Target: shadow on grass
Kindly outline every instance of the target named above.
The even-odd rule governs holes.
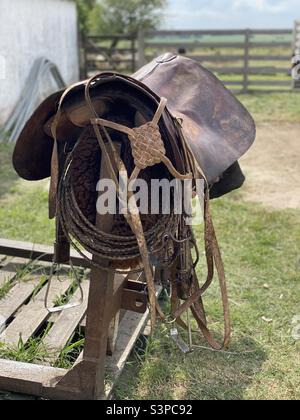
[[[144,348],[140,345],[135,349],[134,353],[118,383],[115,393],[115,399],[155,400],[245,400],[245,392],[260,372],[263,364],[267,358],[266,354],[260,345],[250,338],[242,338],[234,343],[228,353],[222,352],[215,352],[208,349],[196,349],[191,355],[182,355],[169,338],[151,339]]]

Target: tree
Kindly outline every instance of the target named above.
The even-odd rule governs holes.
[[[166,6],[167,0],[100,0],[95,2],[91,1],[93,3],[88,16],[87,25],[90,33],[97,34],[120,34],[125,33],[136,34],[140,28],[149,29],[154,29],[160,24],[162,17],[162,9]]]
[[[78,15],[80,30],[84,33],[88,33],[89,31],[89,23],[90,15],[93,11],[97,4],[97,0],[75,0],[76,6],[77,4]]]

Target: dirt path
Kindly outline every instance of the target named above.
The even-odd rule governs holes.
[[[241,165],[247,177],[247,181],[243,189],[243,193],[246,200],[260,202],[268,208],[275,208],[279,209],[294,208],[300,209],[300,124],[293,125],[289,124],[272,125],[270,124],[260,124],[257,128],[257,139],[255,144],[246,156],[241,159]]]

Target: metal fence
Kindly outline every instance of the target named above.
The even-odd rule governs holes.
[[[155,57],[168,51],[186,56],[199,62],[214,73],[235,93],[278,92],[288,92],[295,88],[291,76],[291,59],[293,52],[295,33],[292,29],[280,30],[216,30],[194,31],[169,31],[141,32],[136,36],[125,36],[87,37],[84,42],[85,58],[85,71],[86,75],[101,71],[112,70],[129,74]]]

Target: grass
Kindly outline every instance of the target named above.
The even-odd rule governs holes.
[[[300,349],[293,339],[291,334],[293,317],[299,315],[300,287],[299,283],[300,271],[300,213],[296,211],[278,211],[268,212],[258,205],[240,202],[240,194],[233,194],[228,198],[214,202],[213,212],[227,270],[233,326],[233,340],[229,353],[217,353],[204,348],[197,348],[193,354],[184,357],[176,348],[169,335],[169,329],[164,325],[159,326],[153,338],[135,351],[116,389],[116,399],[213,399],[217,400],[222,399],[300,399]],[[41,345],[41,340],[37,338],[29,342],[26,346],[21,342],[17,349],[0,348],[0,357],[36,362],[50,356]],[[220,339],[222,326],[218,287],[216,283],[207,294],[205,300],[208,310],[210,323]],[[69,368],[83,346],[83,337],[77,336],[63,351],[56,366]],[[203,339],[195,333],[193,342],[199,346],[208,347]],[[199,277],[204,278],[204,264],[199,267]]]
[[[32,242],[50,244],[53,242],[55,229],[54,222],[48,220],[48,187],[46,181],[30,183],[19,179],[14,170],[11,163],[11,158],[13,147],[12,145],[0,142],[0,174],[1,178],[0,191],[0,236],[12,239],[20,239]]]
[[[0,342],[0,358],[28,363],[44,364],[49,362],[55,367],[67,369],[71,368],[83,349],[84,339],[80,327],[76,331],[71,338],[68,343],[58,356],[47,349],[43,343],[44,338],[49,332],[53,324],[49,322],[44,324],[36,335],[32,337],[24,344],[21,335],[17,346],[9,346]],[[39,267],[37,262],[32,262],[18,270],[15,277],[11,280],[4,283],[0,290],[0,300],[6,297],[6,296],[17,281],[27,281],[33,275],[40,274],[40,280],[33,292],[33,298],[42,288],[48,279],[47,270],[43,267]],[[76,290],[78,286],[75,281],[64,295],[58,296],[53,301],[53,306],[60,306],[69,302],[73,294]],[[77,269],[77,275],[82,279],[84,275],[84,269]]]
[[[135,350],[116,389],[116,398],[121,399],[192,399],[235,400],[266,399],[270,400],[289,399],[295,400],[300,398],[300,344],[292,338],[292,319],[300,313],[300,254],[300,211],[268,211],[256,204],[242,203],[242,194],[236,193],[213,203],[214,218],[223,253],[228,278],[233,327],[233,339],[229,354],[212,352],[198,334],[194,334],[194,343],[198,346],[193,354],[184,356],[176,348],[169,335],[169,329],[164,325],[158,326],[155,336]],[[54,223],[47,220],[47,190],[44,182],[31,185],[17,179],[10,165],[11,146],[0,144],[0,174],[2,181],[0,188],[0,236],[45,243],[52,243],[54,236]],[[292,123],[299,122],[300,96],[289,94],[271,95],[243,95],[239,97],[259,122],[287,122]],[[25,344],[20,341],[16,349],[0,347],[0,357],[28,362],[44,361],[49,355],[41,344],[41,337],[36,337]],[[216,282],[205,297],[210,323],[221,340],[222,318],[218,288]],[[56,366],[69,368],[83,348],[83,338],[78,331],[69,344],[62,352]],[[204,279],[204,263],[199,268],[199,278]]]
[[[12,288],[13,286],[13,282],[10,280],[8,280],[4,282],[4,283],[0,288],[0,300],[4,298],[5,298]]]
[[[234,194],[229,198],[214,203],[214,217],[219,235],[229,282],[229,288],[233,326],[233,340],[229,353],[217,353],[199,347],[192,355],[183,356],[175,347],[169,336],[169,329],[162,325],[143,351],[136,354],[132,359],[117,388],[117,399],[214,399],[218,400],[259,399],[300,399],[300,348],[293,339],[291,334],[293,317],[300,314],[300,254],[300,213],[295,211],[268,212],[255,204],[245,204],[237,202]],[[205,301],[207,305],[210,322],[217,335],[221,339],[222,319],[217,281],[207,295]],[[195,345],[207,347],[206,343],[196,334],[194,338]],[[204,279],[204,267],[200,267],[198,275]],[[269,320],[264,322],[263,317]]]
[[[40,336],[29,339],[27,343],[24,343],[21,336],[18,343],[15,347],[8,346],[0,343],[0,358],[8,360],[32,364],[49,364],[49,361],[53,355],[49,351],[43,344],[43,340],[51,328],[49,324]],[[65,369],[70,369],[73,365],[83,349],[84,343],[84,338],[81,338],[76,341],[70,340],[70,343],[64,348],[56,361],[51,363],[53,367]],[[55,360],[54,356],[53,360]]]
[[[300,123],[300,94],[292,93],[271,93],[269,94],[238,95],[238,99],[243,103],[253,116],[257,123]]]

